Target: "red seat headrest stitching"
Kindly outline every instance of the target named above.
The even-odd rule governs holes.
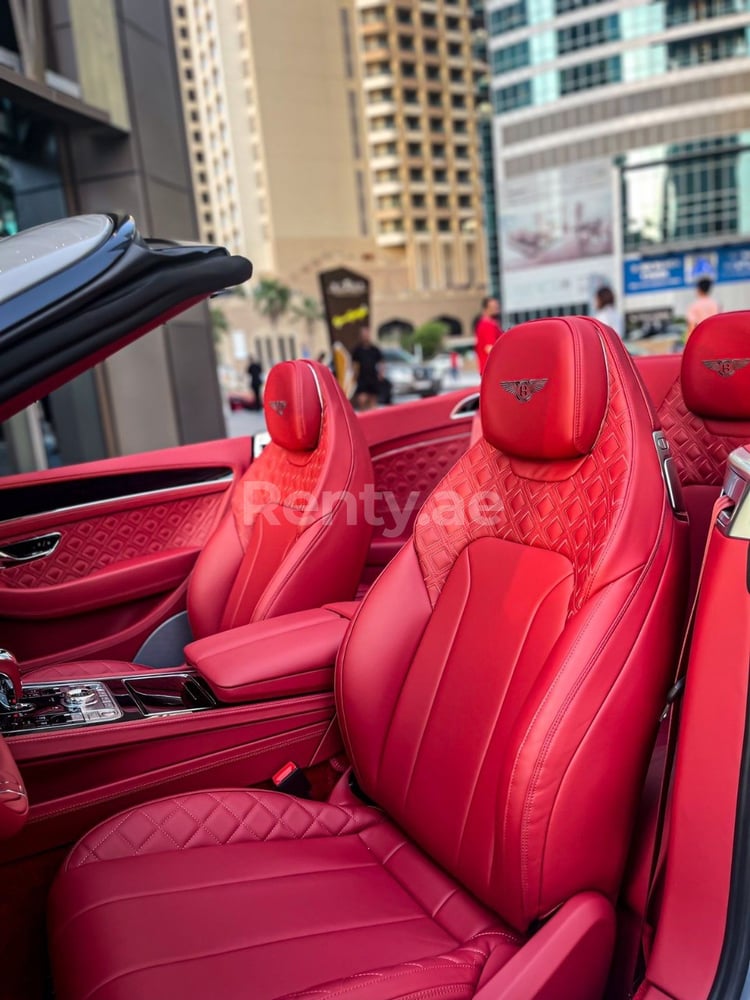
[[[579,458],[590,452],[597,438],[605,415],[608,395],[608,379],[601,330],[594,320],[582,316],[526,322],[510,330],[499,338],[490,355],[481,384],[480,409],[484,438],[504,454],[522,459],[553,461]]]
[[[715,316],[705,320],[698,325],[687,342],[682,359],[681,380],[684,401],[689,410],[701,417],[709,419],[741,421],[750,419],[750,311],[740,311]]]
[[[323,411],[321,391],[313,367],[304,361],[290,361],[277,364],[271,369],[267,378],[264,393],[264,408],[267,428],[273,442],[285,449],[292,451],[313,451],[317,446],[320,438]]]

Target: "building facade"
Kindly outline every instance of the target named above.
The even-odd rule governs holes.
[[[0,3],[0,231],[4,235],[69,214],[112,211],[132,213],[144,234],[181,239],[197,238],[187,150],[183,131],[168,0],[62,0],[50,5],[28,2]],[[0,465],[5,472],[27,470],[53,462],[74,462],[203,440],[224,435],[224,425],[207,310],[201,307],[155,331],[49,396],[43,434],[36,406],[2,425]]]
[[[258,0],[172,0],[174,29],[201,236],[219,235],[251,256],[258,276],[275,276],[301,296],[319,298],[319,273],[343,265],[369,277],[372,289],[372,327],[390,331],[444,316],[456,332],[468,333],[486,286],[476,91],[484,67],[472,51],[475,27],[470,0],[287,0],[281,4]],[[284,315],[273,327],[256,314],[250,301],[222,302],[232,333],[242,334],[227,342],[236,366],[244,361],[243,350],[253,352],[267,365],[294,351],[316,353],[328,345],[323,323],[304,324]]]
[[[745,305],[750,288],[750,50],[750,3],[740,0],[489,0],[486,13],[492,86],[497,182],[497,213],[501,239],[504,309],[510,322],[541,315],[589,311],[597,284],[611,284],[633,328],[657,315],[683,317],[699,277],[708,276],[716,282],[715,294],[725,310]]]

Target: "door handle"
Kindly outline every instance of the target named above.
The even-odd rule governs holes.
[[[55,551],[62,537],[60,532],[53,532],[48,534],[5,545],[0,549],[0,569],[7,569],[25,563],[47,557]]]

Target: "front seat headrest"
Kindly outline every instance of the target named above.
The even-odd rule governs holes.
[[[555,461],[580,458],[590,452],[598,436],[605,414],[608,396],[608,376],[600,328],[594,320],[585,317],[534,320],[517,326],[501,335],[491,352],[482,380],[480,395],[480,410],[484,437],[493,446],[509,456],[536,461]]]
[[[681,371],[681,382],[684,401],[689,410],[701,417],[709,419],[742,421],[750,419],[750,312],[742,311],[713,316],[700,323],[690,337],[684,349]]]
[[[278,363],[269,371],[264,390],[264,407],[267,429],[274,443],[289,451],[312,451],[317,447],[320,437],[323,413],[321,390],[313,366],[302,360]]]

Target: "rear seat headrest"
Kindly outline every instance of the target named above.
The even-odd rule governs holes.
[[[598,436],[606,411],[608,396],[608,379],[601,330],[594,320],[582,316],[526,322],[511,329],[500,336],[489,357],[481,385],[480,406],[483,434],[487,441],[505,454],[523,459],[552,461],[578,458],[590,452]]]
[[[312,365],[305,361],[300,360],[278,363],[269,371],[264,390],[264,408],[267,428],[273,442],[289,451],[312,451],[317,447],[320,437],[323,412],[321,390]]]
[[[703,321],[695,328],[684,349],[681,371],[681,382],[684,401],[689,410],[701,417],[709,419],[741,421],[750,420],[750,311],[742,311],[717,315]]]

